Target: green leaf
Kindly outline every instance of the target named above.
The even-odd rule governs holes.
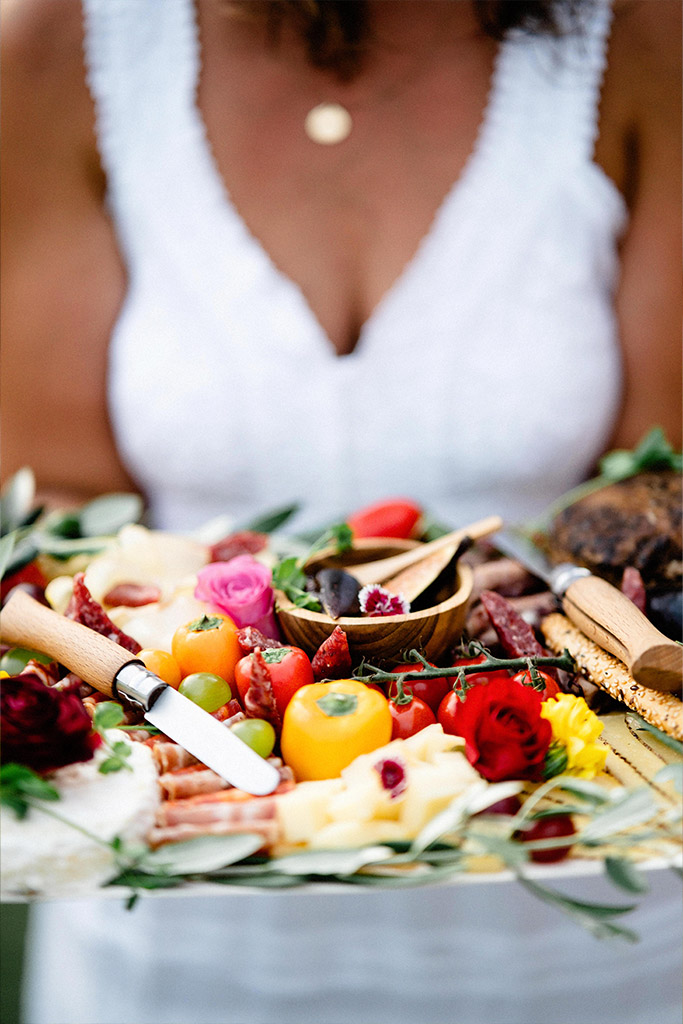
[[[13,809],[18,818],[24,819],[33,800],[55,801],[60,799],[60,794],[54,786],[27,766],[10,762],[3,765],[0,770],[0,802]]]
[[[275,531],[287,522],[300,508],[299,503],[294,503],[263,515],[252,520],[248,523],[240,528],[242,530],[269,534]]]
[[[364,866],[389,860],[394,852],[388,847],[379,845],[369,847],[335,850],[313,850],[277,858],[270,863],[270,870],[281,874],[306,875],[319,875],[326,876],[343,874],[344,875],[352,874]]]
[[[569,776],[562,776],[555,779],[556,785],[564,791],[570,792],[575,795],[594,805],[599,805],[610,803],[610,794],[600,784],[590,780]]]
[[[93,537],[101,535],[114,535],[125,525],[136,522],[141,518],[144,508],[144,502],[139,494],[121,492],[103,495],[89,502],[82,507],[79,514],[80,532],[82,537]]]
[[[605,866],[606,872],[611,881],[620,888],[630,893],[641,894],[649,892],[649,885],[643,876],[631,862],[621,858],[608,856],[605,860]]]
[[[96,731],[101,732],[104,730],[115,728],[124,721],[124,713],[123,709],[118,703],[111,701],[96,703],[93,719],[93,724]]]
[[[638,942],[638,935],[631,930],[612,924],[608,918],[628,913],[635,909],[635,905],[620,906],[588,903],[572,899],[559,892],[518,874],[518,881],[535,896],[563,911],[598,938],[616,938],[631,942]]]
[[[581,842],[592,842],[596,840],[602,840],[615,833],[620,832],[646,821],[652,817],[657,811],[657,806],[653,796],[648,787],[644,786],[638,789],[625,792],[605,808],[597,812],[593,818],[585,825],[580,834]]]
[[[31,512],[35,499],[35,478],[31,469],[27,467],[21,467],[5,484],[0,495],[0,533],[4,535],[17,529],[24,525]]]
[[[0,539],[0,578],[4,577],[6,569],[10,560],[17,539],[15,531],[7,534]]]
[[[664,745],[682,755],[683,755],[683,743],[647,722],[634,712],[628,712],[626,716],[626,722],[639,731],[644,731],[649,733]]]
[[[183,875],[201,873],[214,871],[244,859],[263,847],[263,836],[245,833],[225,836],[203,836],[184,841],[166,844],[147,854],[137,865],[138,869],[148,874],[162,873],[168,875]]]
[[[683,764],[670,764],[659,770],[655,775],[653,781],[659,784],[668,782],[672,782],[677,792],[683,793]]]

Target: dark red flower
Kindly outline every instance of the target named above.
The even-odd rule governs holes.
[[[28,672],[19,675],[2,679],[0,686],[0,725],[1,731],[0,754],[2,762],[16,762],[39,772],[47,772],[66,765],[91,759],[102,739],[93,733],[91,720],[79,698],[75,694],[61,692],[44,684],[37,675]]]
[[[541,717],[542,694],[530,687],[522,686],[512,679],[499,679],[468,689],[464,702],[460,701],[455,713],[454,732],[465,739],[467,759],[485,779],[494,782],[510,779],[540,780],[543,776],[544,760],[552,738],[552,731],[549,721]]]

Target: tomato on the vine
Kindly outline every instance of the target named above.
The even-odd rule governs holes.
[[[411,700],[405,703],[398,703],[394,700],[389,700],[389,708],[392,719],[392,730],[391,739],[406,739],[430,725],[436,724],[436,717],[432,709],[420,698],[413,696]]]
[[[422,701],[436,714],[443,698],[452,688],[453,680],[447,677],[439,677],[422,680],[403,680],[403,689],[406,694],[411,694]],[[419,662],[418,664],[404,664],[392,669],[392,673],[415,672],[421,672],[425,667]],[[397,695],[396,683],[390,682],[388,689],[388,695],[391,699]]]
[[[409,499],[390,499],[376,502],[355,512],[347,518],[347,525],[351,528],[354,538],[379,537],[387,537],[407,539],[414,535],[416,527],[422,516],[422,508]]]
[[[437,718],[438,723],[442,725],[444,732],[453,735],[458,735],[456,724],[456,712],[460,698],[452,689],[443,699],[438,707]]]
[[[541,694],[543,700],[547,700],[556,696],[560,691],[560,687],[554,678],[546,672],[537,669],[538,674],[544,684],[544,688]],[[530,686],[534,686],[529,669],[518,672],[513,679],[522,685]]]
[[[477,683],[486,683],[497,678],[506,679],[510,678],[509,672],[504,669],[492,669],[478,673],[467,673],[465,678],[470,685]],[[487,656],[483,653],[477,656],[457,659],[453,662],[454,666],[466,666],[477,665],[483,663],[487,660]]]
[[[279,714],[282,716],[292,696],[300,687],[315,682],[310,660],[304,651],[294,645],[276,648],[266,648],[260,652],[268,667],[272,683],[275,701]],[[234,677],[242,704],[252,681],[251,662],[253,655],[249,654],[238,661],[235,667]]]
[[[197,672],[209,672],[220,676],[229,683],[234,680],[234,669],[242,654],[237,635],[237,627],[229,616],[217,613],[204,614],[199,618],[178,628],[172,637],[172,654],[178,664],[182,677]]]

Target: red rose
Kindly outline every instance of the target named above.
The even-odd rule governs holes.
[[[492,782],[513,779],[541,780],[544,762],[552,736],[550,722],[541,717],[542,695],[533,688],[521,685],[512,679],[495,679],[486,684],[477,685],[468,690],[464,701],[459,702],[455,715],[453,732],[465,739],[467,759],[484,778]]]
[[[37,675],[29,672],[3,679],[0,692],[1,730],[0,755],[2,762],[16,762],[39,772],[47,772],[72,763],[89,760],[102,739],[93,733],[91,720],[79,698],[74,694],[64,693],[45,685]]]

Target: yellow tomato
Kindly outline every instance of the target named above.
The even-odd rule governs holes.
[[[282,757],[293,770],[297,781],[334,778],[359,755],[370,752],[390,742],[392,728],[392,718],[387,699],[378,691],[356,680],[346,679],[332,682],[305,685],[295,692],[285,710],[281,739]]]
[[[143,649],[137,655],[148,670],[158,676],[165,682],[177,690],[182,677],[180,669],[176,660],[171,654],[165,651],[156,649]]]
[[[234,678],[234,667],[242,655],[237,636],[237,627],[231,618],[222,614],[206,614],[176,630],[172,640],[172,653],[179,667],[182,677],[199,672],[209,672],[220,676],[232,685]]]

